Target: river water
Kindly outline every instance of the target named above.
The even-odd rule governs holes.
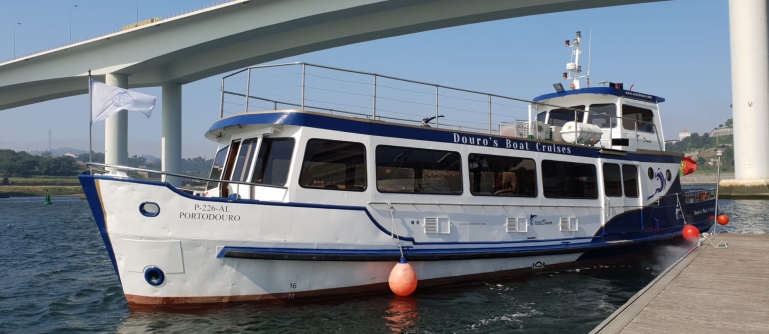
[[[46,332],[69,333],[104,332],[136,333],[145,332],[170,333],[393,333],[496,333],[507,332],[530,333],[587,333],[686,251],[681,247],[659,247],[653,259],[584,267],[579,269],[543,272],[528,277],[418,290],[411,298],[395,298],[390,292],[350,297],[338,297],[320,301],[286,304],[268,304],[237,306],[221,309],[181,313],[129,311],[120,286],[95,225],[86,201],[75,198],[54,198],[54,204],[46,206],[41,198],[0,198],[0,333],[31,333]],[[769,233],[769,208],[766,201],[721,200],[721,209],[730,215],[732,222],[724,229],[731,233]]]

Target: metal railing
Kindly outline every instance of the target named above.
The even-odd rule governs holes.
[[[518,108],[526,113],[529,129],[535,127],[537,114],[542,107],[574,111],[574,121],[580,123],[580,112],[585,118],[591,115],[590,111],[530,100],[379,74],[301,62],[252,66],[224,76],[221,83],[220,119],[231,113],[235,114],[251,112],[258,102],[268,102],[268,107],[261,106],[262,110],[278,110],[280,106],[342,114],[369,119],[402,122],[409,124],[489,134],[501,134],[500,127],[494,128],[494,119],[521,120],[521,114],[499,113],[500,109]],[[611,125],[610,139],[622,139],[633,136],[637,148],[639,143],[639,132],[654,134],[660,150],[664,149],[656,124],[636,119],[600,113],[591,113],[604,118],[608,117]],[[289,86],[263,89],[282,91],[300,97],[297,101],[284,98],[270,98],[255,94],[255,84],[273,83],[286,76],[300,76],[301,86],[294,84]],[[318,78],[342,85],[357,85],[353,91],[336,90],[327,85],[322,87],[310,84],[309,78]],[[328,94],[343,94],[346,98],[344,103],[313,99],[307,95],[312,90]],[[368,80],[348,80],[309,73],[314,69],[345,75],[366,76]],[[384,89],[419,95],[418,101],[389,97],[382,93]],[[411,108],[417,107],[418,111],[414,113],[385,109],[382,102],[402,103]],[[254,71],[267,71],[300,67],[301,73],[256,76]],[[383,79],[398,83],[419,86],[423,90],[405,89],[382,83]],[[475,108],[451,106],[449,101],[474,104]],[[469,98],[446,95],[451,92],[469,94]],[[245,90],[238,90],[232,86],[244,80]],[[245,98],[245,103],[230,102],[229,97]],[[366,106],[362,103],[347,102],[348,99],[364,100],[370,99]],[[529,138],[542,140],[538,130]],[[402,116],[394,117],[392,113],[416,117],[411,119]],[[634,129],[623,129],[631,121]],[[594,145],[601,143],[571,143],[575,144]],[[366,92],[353,92],[367,87]],[[445,116],[455,111],[461,114]],[[427,97],[432,97],[432,102],[425,101]],[[615,138],[615,131],[620,131],[619,136]],[[518,106],[514,103],[527,104]]]
[[[106,170],[108,168],[114,171],[121,170],[139,172],[143,172],[165,176],[171,176],[186,179],[194,180],[209,183],[209,182],[227,184],[232,184],[236,185],[235,194],[239,193],[239,186],[253,186],[274,188],[283,189],[287,189],[287,186],[282,186],[259,183],[226,180],[220,179],[213,179],[205,177],[196,176],[149,169],[110,164],[89,162],[90,163],[86,163],[92,175],[94,175],[93,171],[95,167],[100,167],[100,171],[110,172]],[[201,189],[185,189],[180,187],[179,189],[191,191],[201,191]],[[202,191],[210,190],[206,186]]]

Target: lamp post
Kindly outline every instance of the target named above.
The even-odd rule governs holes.
[[[13,41],[14,59],[16,56],[16,27],[17,25],[21,25],[21,23],[17,23],[19,22],[13,24],[14,32],[13,37]]]
[[[713,234],[715,235],[717,232],[717,226],[718,224],[717,219],[719,214],[718,209],[719,186],[720,182],[720,170],[722,154],[722,150],[718,149],[717,149],[716,153],[718,158],[717,167],[717,181],[716,188],[715,207],[715,211],[714,215],[715,217],[713,225]]]
[[[72,8],[78,8],[78,5],[71,5],[69,8],[69,42],[72,43]]]

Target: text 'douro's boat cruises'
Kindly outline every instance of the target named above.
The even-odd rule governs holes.
[[[253,66],[223,78],[220,117],[204,135],[219,146],[208,178],[156,172],[163,180],[140,178],[148,171],[136,168],[91,163],[92,169],[107,168],[108,173],[85,172],[79,177],[109,255],[130,307],[169,307],[276,299],[291,299],[387,289],[389,273],[403,256],[414,269],[420,287],[518,274],[619,255],[679,236],[687,223],[705,231],[711,224],[715,203],[712,191],[682,192],[679,169],[683,155],[664,151],[659,97],[624,89],[622,84],[594,87],[580,88],[579,37],[567,43],[573,54],[563,78],[572,80],[567,90],[557,83],[555,92],[526,100],[375,74],[301,63]]]

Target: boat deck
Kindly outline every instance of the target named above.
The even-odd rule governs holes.
[[[732,333],[769,333],[769,319],[766,315],[769,304],[769,293],[765,292],[769,284],[769,235],[721,234],[714,239],[714,244],[724,241],[728,242],[728,248],[713,248],[709,244],[691,250],[594,329],[591,333],[711,333],[715,332]]]

